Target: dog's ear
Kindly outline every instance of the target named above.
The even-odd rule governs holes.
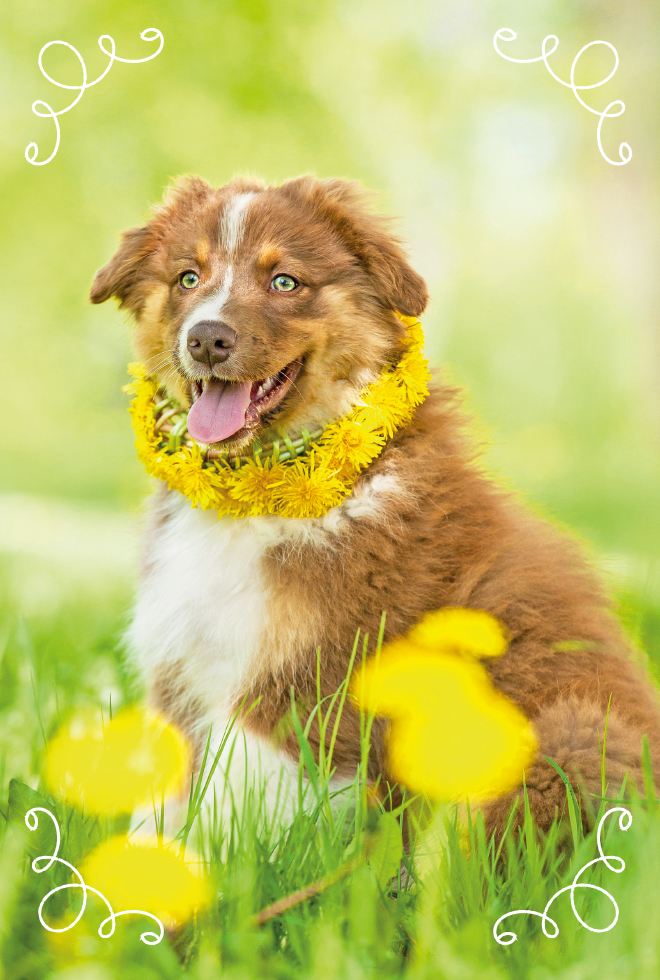
[[[409,316],[420,316],[428,303],[428,291],[424,279],[412,269],[401,243],[391,230],[391,219],[374,211],[370,194],[358,183],[335,179],[321,180],[306,176],[286,183],[282,189],[292,188],[293,196],[303,196],[319,215],[330,224],[373,281],[377,297],[387,307]]]
[[[108,263],[96,273],[90,294],[91,303],[101,303],[113,296],[119,298],[120,306],[131,310],[134,314],[138,314],[145,300],[145,280],[149,277],[148,260],[158,249],[172,224],[195,216],[205,205],[215,192],[206,181],[195,175],[184,175],[176,179],[166,192],[163,203],[152,208],[151,218],[144,227],[130,229],[123,233],[120,246]]]
[[[95,304],[104,302],[113,296],[119,299],[121,307],[134,308],[135,304],[131,302],[131,296],[140,280],[140,268],[145,259],[156,250],[157,243],[150,225],[139,228],[133,228],[123,233],[121,243],[117,251],[106,265],[96,272],[90,293],[90,301]]]

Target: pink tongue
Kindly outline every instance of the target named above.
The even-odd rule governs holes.
[[[198,442],[210,444],[222,441],[241,429],[245,424],[246,411],[250,403],[252,383],[225,382],[213,379],[205,383],[202,394],[194,403],[188,413],[188,432]]]

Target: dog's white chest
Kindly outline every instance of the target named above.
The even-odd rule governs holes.
[[[326,519],[305,521],[274,518],[218,519],[217,513],[194,510],[186,499],[172,492],[167,499],[167,518],[150,538],[145,571],[139,587],[133,623],[128,635],[136,661],[149,683],[170,667],[198,714],[192,725],[203,735],[213,726],[212,751],[216,749],[240,694],[247,689],[260,664],[271,599],[259,565],[266,550],[282,543],[319,543],[335,533],[341,521],[339,514]],[[227,778],[232,787],[231,795],[235,803],[251,780],[266,781],[268,799],[276,797],[286,813],[297,793],[297,766],[269,743],[238,727],[223,755],[213,781],[212,794],[227,802]]]
[[[267,598],[260,572],[260,560],[266,547],[272,543],[272,533],[255,519],[233,520],[229,518],[218,519],[216,512],[205,512],[191,508],[189,502],[177,494],[171,494],[168,501],[168,519],[150,541],[146,572],[139,587],[130,639],[140,667],[148,678],[156,669],[175,663],[195,698],[211,712],[229,702],[253,668],[265,622]]]
[[[397,491],[396,479],[388,475],[377,475],[322,518],[291,519],[269,516],[219,520],[216,512],[194,509],[179,493],[170,493],[165,504],[166,514],[157,531],[151,534],[129,638],[138,664],[148,680],[159,668],[175,664],[192,697],[211,714],[233,703],[234,697],[247,687],[262,664],[271,603],[268,586],[263,577],[262,560],[266,552],[284,543],[288,548],[311,547],[323,552],[332,551],[352,519],[379,521],[384,500]],[[313,636],[313,646],[322,638]]]

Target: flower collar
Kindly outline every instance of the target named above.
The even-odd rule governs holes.
[[[407,326],[404,354],[395,365],[385,365],[378,379],[363,390],[360,402],[348,415],[312,434],[304,429],[297,440],[283,436],[266,445],[253,439],[251,456],[230,456],[224,451],[208,449],[193,441],[187,433],[187,409],[159,389],[158,382],[147,374],[144,365],[135,362],[128,366],[135,381],[126,388],[135,393],[129,409],[135,429],[137,454],[148,473],[186,496],[194,507],[217,510],[219,516],[243,517],[270,514],[295,518],[319,517],[350,495],[355,479],[382,451],[388,438],[411,420],[418,405],[427,397],[429,376],[427,361],[422,357],[423,333],[419,320],[396,313]]]

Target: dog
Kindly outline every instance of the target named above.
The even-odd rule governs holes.
[[[551,757],[581,791],[584,825],[588,825],[591,794],[601,796],[601,752],[607,718],[606,780],[613,793],[625,779],[643,789],[642,737],[660,760],[660,712],[655,691],[638,665],[594,572],[573,539],[533,515],[481,472],[457,391],[435,380],[429,396],[358,478],[349,496],[321,517],[289,518],[274,514],[236,518],[194,508],[182,494],[163,487],[152,497],[131,639],[152,703],[199,746],[210,728],[218,734],[243,703],[256,706],[240,713],[240,759],[295,784],[299,746],[289,725],[292,687],[302,707],[317,701],[317,647],[321,652],[321,696],[329,695],[343,682],[357,631],[375,638],[385,611],[385,640],[405,633],[426,612],[450,605],[488,610],[504,624],[512,639],[505,655],[486,664],[493,683],[533,721],[539,752],[524,777],[535,824],[546,831],[565,806],[567,792]],[[421,317],[428,302],[427,286],[411,265],[387,218],[375,212],[369,195],[356,183],[303,176],[275,186],[240,177],[217,189],[196,176],[179,179],[143,226],[125,232],[118,251],[95,276],[90,298],[96,304],[115,296],[134,319],[136,355],[184,406],[195,406],[195,433],[199,441],[240,456],[269,427],[293,437],[344,417],[359,403],[364,387],[401,354],[405,328],[399,315]],[[347,703],[334,750],[335,786],[351,780],[360,761],[359,717]],[[385,719],[375,719],[368,778],[388,786]],[[501,833],[521,788],[482,806],[487,831]],[[319,726],[311,725],[310,740],[318,753]],[[227,778],[228,764],[222,764],[216,779]]]

